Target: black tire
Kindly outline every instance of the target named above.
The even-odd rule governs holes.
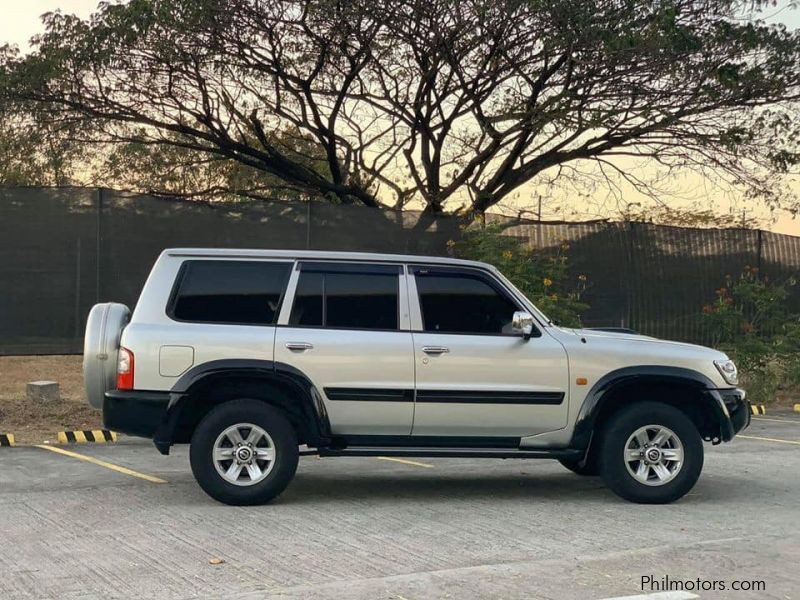
[[[203,490],[214,499],[229,505],[253,505],[266,503],[276,497],[288,486],[294,475],[298,464],[299,450],[295,431],[284,415],[277,409],[261,401],[248,399],[240,399],[227,402],[211,410],[202,420],[193,433],[190,450],[190,464],[195,478]],[[274,445],[275,452],[274,465],[264,479],[252,485],[240,486],[225,480],[214,465],[213,450],[217,438],[228,428],[239,423],[251,423],[263,429],[270,437]]]
[[[621,409],[610,417],[605,426],[600,451],[600,468],[603,479],[609,488],[622,498],[638,503],[651,504],[670,503],[682,497],[693,488],[702,470],[704,458],[702,439],[694,423],[681,410],[660,402],[639,402]],[[625,460],[626,445],[630,437],[639,429],[651,425],[666,427],[676,435],[683,447],[683,460],[680,468],[671,480],[659,485],[648,485],[639,481],[629,471]],[[651,475],[655,482],[656,476],[654,470]],[[632,462],[632,468],[640,464]]]
[[[591,453],[587,459],[585,464],[581,465],[579,460],[563,459],[558,459],[559,463],[566,468],[576,474],[583,476],[597,476],[600,474],[600,470],[598,462],[596,459],[596,453]]]

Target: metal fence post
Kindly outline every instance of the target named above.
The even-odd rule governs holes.
[[[102,215],[104,199],[104,188],[97,188],[96,233],[95,231],[96,239],[96,300],[95,298],[96,303],[100,303],[101,293],[101,267],[102,245],[101,241],[102,237]]]
[[[81,288],[82,280],[81,262],[82,258],[81,243],[81,238],[79,235],[76,240],[76,252],[75,275],[75,301],[74,310],[75,336],[76,340],[80,338],[81,332],[81,316],[80,312],[81,302]]]
[[[623,321],[622,326],[629,328],[633,327],[634,320],[633,318],[632,295],[633,297],[632,283],[634,266],[633,262],[634,246],[634,239],[635,223],[630,221],[624,230],[628,238],[627,243],[626,262],[627,272],[625,275],[625,316],[627,323]]]
[[[756,263],[757,270],[756,274],[757,278],[761,279],[762,257],[763,244],[762,237],[763,233],[761,229],[757,229],[757,254],[756,258],[757,264]]]
[[[311,238],[312,216],[312,201],[306,201],[307,211],[307,226],[306,247],[307,251],[311,249]]]

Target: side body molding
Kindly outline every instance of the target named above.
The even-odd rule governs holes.
[[[330,427],[327,413],[320,393],[308,377],[296,368],[284,363],[265,360],[243,359],[224,359],[203,363],[192,368],[179,378],[170,391],[170,397],[165,417],[155,436],[155,442],[159,450],[174,443],[180,418],[184,410],[191,407],[194,392],[200,387],[212,382],[241,380],[256,381],[263,381],[265,387],[271,385],[287,391],[296,413],[302,416],[305,441],[308,445],[321,446],[330,442]]]
[[[696,389],[702,392],[703,401],[709,406],[723,429],[730,421],[727,409],[713,382],[706,376],[692,369],[654,365],[652,366],[635,366],[618,369],[607,373],[590,389],[582,405],[576,420],[570,447],[574,448],[585,449],[589,446],[598,416],[609,397],[611,392],[625,386],[639,383],[673,385],[678,384]]]

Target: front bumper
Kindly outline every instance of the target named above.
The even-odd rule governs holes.
[[[169,392],[159,392],[128,390],[112,390],[105,393],[103,405],[103,418],[104,424],[107,429],[135,436],[152,439],[166,417],[170,396]]]
[[[744,390],[732,388],[707,390],[716,403],[719,412],[718,417],[720,425],[720,441],[730,441],[738,433],[749,426],[751,418],[751,409]]]

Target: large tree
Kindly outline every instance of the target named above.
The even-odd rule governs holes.
[[[592,169],[615,175],[646,192],[647,178],[624,167],[626,157],[648,157],[665,168],[707,169],[772,200],[776,173],[788,171],[798,164],[796,102],[800,96],[800,33],[749,19],[763,3],[712,0],[133,0],[123,4],[104,3],[88,21],[56,13],[45,16],[46,32],[34,40],[33,51],[25,56],[6,48],[0,61],[0,103],[32,103],[54,126],[68,124],[82,141],[171,146],[264,172],[292,190],[341,202],[401,208],[416,201],[432,214],[461,207],[481,213],[529,183]]]

